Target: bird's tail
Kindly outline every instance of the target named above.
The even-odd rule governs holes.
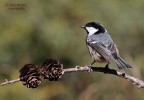
[[[119,56],[117,60],[115,60],[117,65],[119,69],[132,68],[129,64],[128,64],[120,57]]]

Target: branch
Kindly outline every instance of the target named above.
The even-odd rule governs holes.
[[[77,66],[74,68],[68,68],[63,70],[63,75],[64,73],[79,72],[85,72],[83,71],[88,72],[101,72],[107,74],[111,74],[125,79],[131,82],[139,88],[144,88],[144,81],[140,80],[125,73],[123,73],[119,71],[112,69],[111,69],[107,67],[103,68],[105,67],[91,67],[91,68],[88,66]],[[5,80],[5,82],[1,84],[3,86],[9,84],[15,83],[20,81],[20,79],[15,79],[17,80],[10,80],[12,81]]]
[[[1,83],[1,87],[2,86],[9,84],[12,84],[20,81],[20,79],[10,80],[9,82],[6,78],[5,81],[6,82]]]
[[[107,67],[92,67],[90,68],[89,66],[79,67],[81,66],[77,66],[74,68],[65,69],[64,72],[67,73],[72,72],[85,71],[89,72],[91,69],[92,71],[91,72],[101,72],[107,74],[111,74],[125,79],[131,82],[139,88],[144,88],[144,81],[140,80],[125,73],[112,69],[111,69]]]

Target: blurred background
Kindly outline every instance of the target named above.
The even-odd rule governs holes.
[[[24,65],[28,63],[33,63],[41,66],[43,60],[47,58],[51,58],[58,59],[64,64],[65,68],[73,67],[76,65],[89,65],[92,61],[87,49],[85,42],[86,32],[79,27],[91,21],[96,21],[102,23],[106,27],[113,39],[117,45],[121,56],[134,68],[130,70],[126,70],[128,74],[138,78],[144,80],[144,16],[144,0],[85,0],[17,0],[1,0],[0,3],[0,83],[2,83],[6,77],[9,80],[18,78],[19,74],[19,69]],[[94,73],[80,72],[78,73],[72,73],[64,75],[59,81],[55,82],[50,82],[45,80],[37,89],[29,89],[23,86],[21,82],[10,85],[4,86],[0,86],[0,100],[144,100],[143,89],[139,89],[126,80],[112,75],[106,75],[102,73]],[[111,68],[117,69],[116,65],[110,65]],[[103,66],[106,64],[98,64],[98,63],[94,66]]]

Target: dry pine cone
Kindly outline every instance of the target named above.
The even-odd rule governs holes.
[[[37,69],[39,69],[33,64],[26,64],[25,66],[21,68],[19,72],[20,72],[20,77],[19,75],[20,79],[20,80],[23,84],[25,86],[29,88],[36,88],[41,84],[42,80],[40,75]]]
[[[51,81],[55,80],[56,82],[62,75],[63,69],[63,65],[58,62],[60,61],[51,59],[46,59],[42,65],[39,69],[40,73],[42,74],[45,79],[49,79]]]

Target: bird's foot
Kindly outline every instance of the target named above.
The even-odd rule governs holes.
[[[107,63],[105,67],[105,69],[109,69],[109,63]]]
[[[88,73],[89,72],[92,72],[93,71],[91,65],[88,65],[89,69]]]
[[[106,74],[109,69],[109,64],[108,62],[104,68],[105,69],[104,73]]]
[[[119,71],[120,71],[122,76],[125,76],[125,72],[124,69],[120,69]]]
[[[95,59],[91,64],[91,66],[95,63]]]
[[[93,70],[92,71],[92,66],[95,62],[95,59],[91,64],[91,65],[88,65],[89,69],[89,71],[87,72],[92,72]]]

